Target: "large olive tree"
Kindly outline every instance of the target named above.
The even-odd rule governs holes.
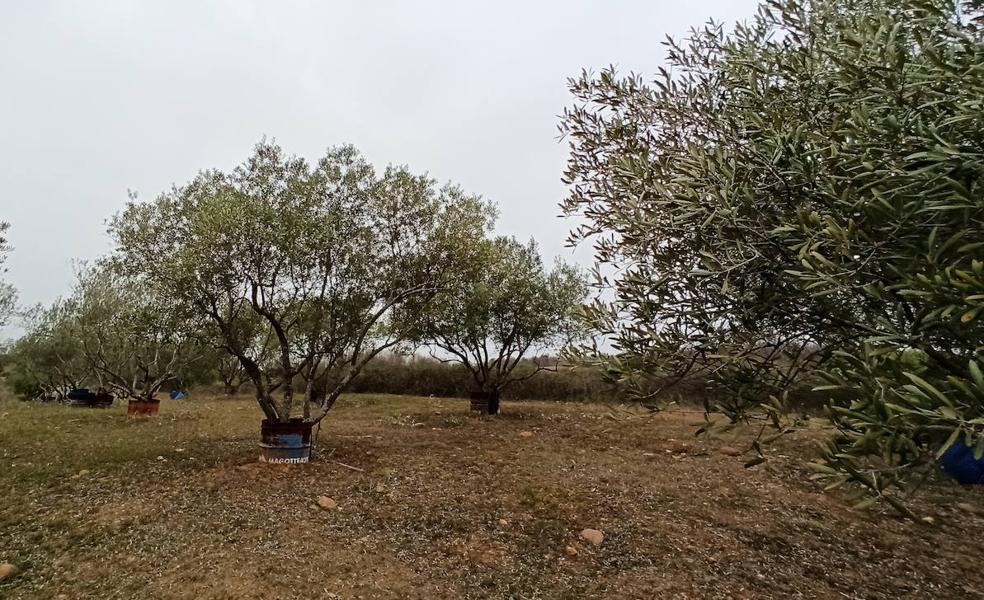
[[[566,113],[562,127],[573,148],[566,178],[572,189],[564,210],[585,220],[572,238],[595,240],[603,286],[612,294],[589,310],[591,323],[610,337],[615,355],[603,358],[613,374],[643,393],[658,391],[662,383],[694,375],[735,392],[709,409],[725,411],[732,419],[750,418],[769,396],[776,400],[819,367],[843,396],[830,407],[838,432],[820,469],[836,483],[850,479],[897,504],[887,489],[913,468],[930,464],[933,454],[959,439],[984,453],[984,380],[981,376],[984,284],[984,43],[977,7],[943,0],[771,0],[752,22],[727,33],[715,24],[694,32],[687,44],[668,43],[668,66],[653,83],[608,71],[571,81],[577,104]]]
[[[471,373],[476,393],[485,397],[488,412],[497,413],[499,393],[512,382],[529,378],[542,371],[556,367],[556,360],[543,360],[546,352],[558,350],[577,338],[583,329],[575,317],[586,295],[586,287],[580,274],[571,266],[558,261],[552,270],[546,269],[534,242],[523,244],[510,237],[497,237],[474,244],[457,266],[455,276],[416,324],[418,341],[430,347],[435,358],[461,363]],[[519,368],[524,357],[529,357],[525,368]]]
[[[320,421],[364,365],[381,352],[402,342],[407,334],[395,326],[394,314],[422,308],[444,284],[445,274],[463,240],[481,238],[489,225],[490,207],[455,187],[437,188],[432,180],[392,166],[379,173],[351,147],[332,148],[315,163],[285,154],[278,145],[263,142],[246,162],[229,173],[210,170],[148,202],[133,201],[112,221],[121,264],[168,291],[170,300],[207,317],[219,344],[239,361],[255,390],[256,399],[268,422],[286,423],[294,416],[310,423]]]

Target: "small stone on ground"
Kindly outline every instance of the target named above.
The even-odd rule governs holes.
[[[5,579],[14,575],[19,571],[16,566],[10,563],[0,563],[0,580]]]
[[[956,507],[965,512],[973,514],[977,514],[979,510],[975,506],[969,503],[957,503]]]
[[[602,531],[590,528],[585,528],[580,535],[581,537],[595,546],[600,546],[604,539],[604,535]]]
[[[317,504],[323,509],[328,510],[336,509],[338,506],[337,502],[333,499],[329,497],[325,496],[319,496],[317,500]]]

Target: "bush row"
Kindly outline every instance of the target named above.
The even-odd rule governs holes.
[[[460,364],[446,363],[427,357],[417,357],[385,356],[372,361],[353,382],[351,391],[357,393],[373,393],[447,397],[467,397],[470,392],[475,390],[475,384],[469,372]],[[593,401],[612,399],[616,392],[611,385],[603,382],[599,372],[590,368],[559,365],[555,371],[543,371],[530,378],[513,382],[502,393],[503,398],[518,400],[534,400]],[[528,374],[535,367],[527,362],[517,367],[517,373]]]

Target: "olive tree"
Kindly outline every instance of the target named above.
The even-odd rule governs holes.
[[[219,345],[238,360],[255,391],[256,399],[268,422],[286,423],[295,416],[309,423],[319,422],[366,363],[380,353],[401,343],[406,336],[391,316],[426,305],[440,287],[462,239],[481,238],[489,225],[492,210],[483,202],[450,185],[439,189],[432,180],[401,167],[388,167],[380,174],[352,147],[332,148],[316,164],[284,153],[280,146],[262,141],[245,163],[230,172],[208,171],[146,203],[134,200],[111,223],[120,262],[156,285],[169,290],[169,300],[207,317]]]
[[[69,300],[59,299],[47,307],[37,306],[25,312],[24,333],[12,345],[9,352],[10,363],[7,378],[14,392],[20,396],[32,399],[62,401],[72,389],[83,386],[91,382],[99,384],[99,374],[93,370],[83,353],[79,335],[77,315],[74,304]]]
[[[145,280],[123,274],[117,264],[101,263],[97,266],[82,270],[70,301],[74,309],[75,343],[81,346],[81,352],[92,371],[98,374],[101,383],[115,392],[120,397],[142,402],[153,402],[163,385],[178,375],[180,370],[195,360],[198,353],[194,336],[196,321],[180,311],[181,307],[169,302],[166,291],[156,289]]]
[[[17,297],[16,292],[11,285],[0,278],[0,327],[7,325],[11,317],[14,313]],[[9,223],[0,221],[0,276],[6,275],[7,270],[5,266],[7,256],[11,249],[6,236],[6,233],[9,228]]]
[[[544,370],[556,367],[556,360],[543,360],[545,352],[559,349],[578,337],[582,330],[575,316],[586,295],[585,283],[579,273],[569,265],[558,261],[552,270],[547,270],[533,241],[524,245],[509,237],[497,237],[474,244],[458,266],[456,276],[418,322],[417,340],[431,348],[431,355],[441,360],[459,362],[471,373],[476,393],[487,401],[487,412],[497,413],[499,393],[512,382],[529,378]],[[518,369],[524,358],[532,355],[525,368]]]
[[[850,480],[898,505],[889,488],[959,439],[984,455],[984,380],[981,376],[984,298],[984,111],[984,45],[977,7],[943,0],[771,0],[755,19],[729,33],[715,23],[693,33],[686,44],[667,43],[669,67],[651,82],[609,70],[570,82],[577,104],[566,112],[562,127],[572,147],[566,178],[572,189],[563,209],[584,219],[571,241],[594,240],[600,266],[598,284],[610,294],[587,310],[591,324],[610,337],[612,356],[598,356],[616,377],[643,394],[660,391],[663,383],[694,375],[735,392],[707,409],[723,411],[734,420],[754,418],[764,403],[777,425],[782,398],[793,386],[821,375],[842,394],[830,406],[838,431],[819,470],[835,484]]]

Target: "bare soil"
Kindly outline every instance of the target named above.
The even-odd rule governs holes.
[[[508,401],[499,417],[470,416],[467,401],[387,396],[348,396],[321,427],[317,461],[307,465],[268,465],[255,462],[260,413],[250,399],[163,400],[158,417],[127,420],[124,406],[101,410],[0,401],[0,561],[16,564],[19,574],[0,581],[0,598],[282,599],[305,598],[505,598],[528,599],[628,598],[984,598],[984,492],[936,478],[910,504],[934,524],[906,521],[887,509],[852,513],[842,492],[825,494],[809,479],[804,463],[815,453],[806,433],[770,448],[767,464],[743,469],[744,458],[722,454],[721,447],[746,448],[756,430],[743,430],[725,439],[693,436],[698,413],[677,412],[651,416],[624,407]],[[579,537],[585,527],[602,531],[605,539],[597,547]],[[334,498],[339,507],[327,511],[316,504],[319,496]]]

